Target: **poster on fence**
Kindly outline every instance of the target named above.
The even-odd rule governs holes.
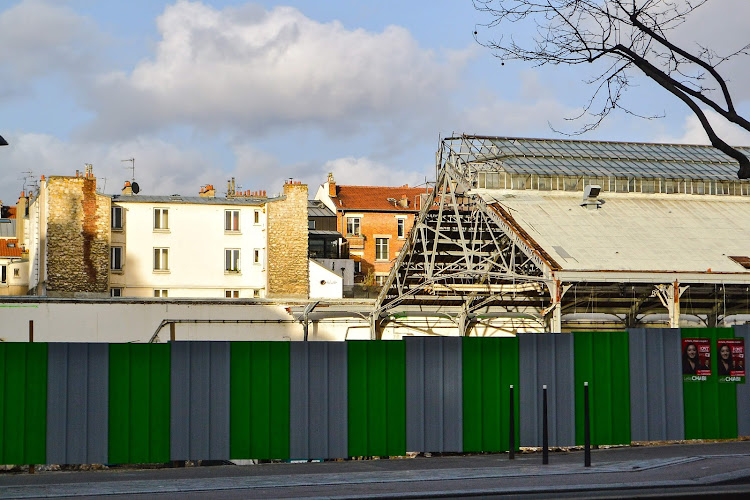
[[[734,339],[717,339],[717,350],[718,354],[716,364],[718,374],[720,383],[735,382],[744,383],[745,373],[744,338],[736,338]]]
[[[711,343],[709,339],[703,339],[694,338],[690,339],[682,339],[682,368],[684,381],[706,381],[707,377],[711,375]]]

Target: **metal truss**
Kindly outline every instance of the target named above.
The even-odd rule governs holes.
[[[550,280],[552,272],[559,267],[552,259],[527,241],[522,231],[512,223],[512,218],[499,206],[487,203],[475,192],[471,192],[473,170],[465,162],[476,160],[476,154],[456,153],[444,140],[439,157],[442,162],[437,183],[423,207],[376,303],[376,315],[384,318],[393,307],[410,305],[459,306],[466,315],[492,305],[504,305],[517,312],[527,304],[539,310],[550,300],[546,282]]]

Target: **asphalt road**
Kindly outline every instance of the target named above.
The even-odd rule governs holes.
[[[222,466],[150,469],[114,468],[98,471],[41,471],[34,474],[0,473],[0,498],[128,498],[138,495],[144,498],[172,499],[305,498],[436,498],[521,496],[525,498],[612,498],[693,496],[731,498],[750,498],[750,441],[627,447],[592,450],[592,467],[584,467],[582,451],[550,453],[550,465],[542,465],[541,453],[517,454],[514,461],[504,454],[293,464],[277,463],[249,466]]]

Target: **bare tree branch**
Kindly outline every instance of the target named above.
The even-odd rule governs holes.
[[[605,70],[586,82],[597,86],[579,118],[587,115],[592,119],[573,134],[581,134],[596,128],[615,109],[644,118],[655,118],[629,109],[622,104],[623,93],[630,87],[630,70],[636,69],[685,103],[698,118],[712,145],[740,163],[738,178],[750,178],[750,161],[745,155],[722,140],[711,125],[701,105],[706,106],[731,122],[750,132],[750,121],[737,112],[726,78],[717,69],[720,64],[735,57],[750,54],[750,43],[726,56],[720,56],[710,49],[699,45],[699,51],[694,53],[675,43],[670,37],[671,32],[683,23],[700,8],[708,4],[710,0],[473,0],[475,9],[490,16],[484,27],[501,33],[500,39],[481,42],[474,32],[478,42],[489,48],[501,59],[531,62],[539,66],[564,64],[571,65],[600,63],[609,60]],[[519,39],[512,35],[502,36],[511,25],[517,24],[519,28],[527,28],[533,22],[536,35]]]

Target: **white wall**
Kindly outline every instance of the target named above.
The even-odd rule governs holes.
[[[321,299],[339,299],[343,297],[343,277],[339,274],[328,269],[313,259],[309,259],[309,270],[310,298]]]
[[[169,297],[225,298],[225,290],[240,290],[240,298],[252,298],[257,289],[261,297],[265,296],[266,280],[266,214],[263,206],[206,204],[133,202],[121,197],[114,203],[124,208],[124,264],[122,274],[110,272],[110,287],[124,287],[123,296],[140,297],[153,297],[153,289],[167,289]],[[153,271],[154,248],[169,248],[169,272]],[[225,249],[240,249],[240,273],[225,272],[224,265]],[[228,232],[224,230],[225,210],[240,210],[240,232]],[[168,208],[168,230],[155,230],[153,226],[154,208]],[[253,261],[255,248],[260,251],[260,261],[257,265]],[[259,211],[260,220],[258,224],[254,223],[254,211]],[[116,231],[112,231],[114,244],[119,238]]]

